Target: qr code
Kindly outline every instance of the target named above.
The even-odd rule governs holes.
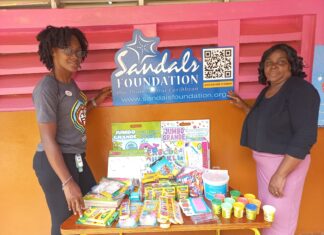
[[[223,48],[225,47],[221,48],[209,48],[203,49],[203,80],[205,81],[209,81],[226,80],[233,79],[233,47],[229,47]]]

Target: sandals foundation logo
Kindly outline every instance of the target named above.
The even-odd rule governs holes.
[[[189,47],[183,51],[179,59],[171,59],[171,53],[168,49],[161,52],[157,51],[157,46],[160,41],[158,37],[146,38],[140,30],[134,30],[132,41],[126,43],[115,55],[116,70],[112,73],[113,100],[113,104],[117,106],[167,103],[194,102],[213,100],[222,100],[227,99],[227,91],[233,90],[233,48],[213,48],[203,49],[203,63],[194,57],[192,51]]]

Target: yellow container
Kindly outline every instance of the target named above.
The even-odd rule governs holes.
[[[222,200],[220,199],[213,199],[212,202],[212,209],[214,214],[216,215],[220,215],[221,213],[221,208]]]
[[[260,213],[261,201],[257,199],[251,199],[250,202],[251,203],[256,205],[257,207],[257,214],[259,214]]]
[[[234,212],[234,217],[238,218],[242,218],[243,217],[244,209],[245,206],[244,203],[240,202],[236,202],[233,204]]]
[[[232,208],[232,204],[225,202],[227,203],[223,203],[221,204],[222,212],[222,217],[226,219],[230,219],[231,218]]]
[[[249,220],[254,220],[256,219],[257,211],[257,206],[254,204],[247,204],[246,207],[246,218]]]
[[[224,203],[225,202],[229,203],[233,205],[235,203],[235,199],[234,199],[230,197],[225,197],[224,199]]]
[[[248,204],[249,202],[247,198],[243,197],[239,197],[238,196],[237,201],[240,202],[244,203],[244,205]]]
[[[236,190],[231,190],[230,193],[231,197],[236,201],[237,201],[237,198],[240,197],[241,193],[240,191]]]
[[[244,197],[248,199],[249,203],[252,203],[250,201],[251,199],[255,199],[257,197],[253,194],[247,193],[248,194],[244,194]]]
[[[225,196],[224,194],[223,194],[215,194],[215,198],[220,199],[223,203]]]

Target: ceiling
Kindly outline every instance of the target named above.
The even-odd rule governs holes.
[[[220,2],[227,2],[250,1],[254,1],[252,0],[0,0],[0,9],[23,9],[30,8],[28,9],[42,8],[78,8],[101,7],[124,6],[133,6],[152,5],[175,4],[201,3]],[[255,1],[261,1],[263,0],[253,0]]]

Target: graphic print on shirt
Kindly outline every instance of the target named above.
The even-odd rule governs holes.
[[[83,92],[80,92],[80,95],[83,100],[81,101],[77,99],[71,110],[71,118],[72,122],[77,130],[78,130],[83,134],[85,133],[86,117],[86,108],[87,98]]]

